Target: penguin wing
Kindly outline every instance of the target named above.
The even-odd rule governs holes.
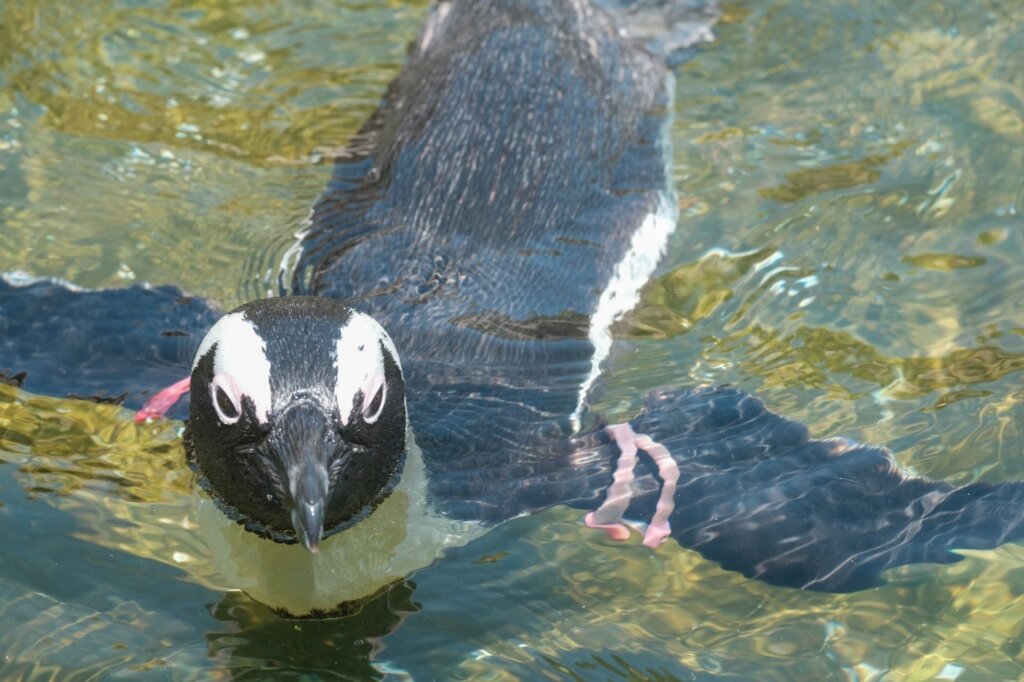
[[[84,290],[59,280],[26,278],[7,275],[0,277],[0,380],[39,394],[71,397],[118,403],[137,410],[147,398],[165,386],[189,376],[193,354],[206,331],[220,315],[207,301],[186,295],[178,287],[135,285],[124,289]],[[187,401],[182,401],[170,415],[182,419],[187,412]]]
[[[622,519],[646,523],[645,544],[654,546],[668,536],[728,569],[778,585],[828,592],[856,591],[878,585],[885,569],[911,563],[951,563],[961,559],[955,549],[988,549],[1024,537],[1024,482],[976,483],[958,486],[913,476],[901,469],[887,449],[841,439],[813,440],[805,427],[769,411],[761,401],[733,387],[691,389],[650,393],[642,413],[631,422],[588,436],[588,445],[572,455],[574,467],[605,479],[596,489],[598,499],[584,495],[573,503],[597,510],[587,516],[588,525],[605,529],[614,540],[627,535]]]

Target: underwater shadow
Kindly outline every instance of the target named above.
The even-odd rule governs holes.
[[[347,603],[334,614],[309,618],[298,618],[282,615],[239,592],[228,593],[210,608],[211,615],[224,626],[223,630],[207,632],[208,654],[211,659],[220,661],[235,679],[246,679],[253,675],[271,675],[275,678],[314,674],[320,679],[361,680],[382,678],[383,674],[373,663],[375,656],[384,649],[383,638],[396,630],[406,618],[421,609],[413,599],[415,584],[408,580],[400,580],[386,586],[364,601]]]

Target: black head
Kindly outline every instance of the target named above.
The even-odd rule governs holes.
[[[186,442],[189,459],[204,485],[225,512],[253,532],[280,542],[301,542],[313,552],[322,538],[357,523],[388,495],[398,481],[405,453],[406,411],[403,374],[393,342],[377,321],[327,298],[286,297],[251,302],[224,316],[210,329],[196,353],[191,378],[191,400]]]

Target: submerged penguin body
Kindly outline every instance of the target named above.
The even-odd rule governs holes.
[[[236,333],[231,346],[215,326],[196,354],[186,447],[204,484],[226,514],[256,534],[282,542],[309,541],[286,518],[301,506],[290,498],[285,466],[244,455],[266,441],[272,427],[260,428],[260,415],[275,423],[283,409],[279,392],[335,395],[353,358],[319,351],[347,328],[348,305],[380,322],[395,340],[415,443],[413,473],[395,468],[390,483],[408,503],[398,504],[389,488],[352,523],[328,522],[316,557],[297,547],[262,547],[267,542],[240,531],[221,532],[220,563],[255,597],[291,612],[331,611],[331,600],[352,600],[371,585],[381,585],[433,560],[445,545],[464,543],[493,523],[587,493],[588,480],[556,483],[566,468],[589,380],[610,346],[607,325],[634,300],[675,224],[674,197],[668,180],[668,130],[672,78],[664,60],[624,37],[612,16],[583,2],[440,3],[378,111],[336,163],[330,188],[315,206],[295,267],[294,290],[338,302],[319,306],[324,328],[315,331],[286,305],[314,299],[292,298],[250,303],[217,323]],[[246,357],[256,373],[289,374],[287,390],[260,384],[251,411],[244,390],[224,401],[239,424],[226,424],[215,393],[239,384],[213,366],[231,352]],[[252,573],[312,577],[261,591]],[[372,399],[368,391],[349,392],[336,406]],[[388,532],[405,538],[397,555],[377,551],[394,543]],[[285,369],[272,358],[275,343],[290,355]],[[276,328],[251,323],[245,317],[279,318]],[[217,434],[234,430],[244,442],[228,444]],[[337,570],[353,561],[363,567],[355,571]],[[609,305],[602,292],[620,296]],[[347,440],[337,418],[332,427]],[[621,272],[632,253],[628,278]],[[247,481],[230,473],[244,469]]]
[[[631,308],[676,224],[676,203],[669,176],[668,125],[672,108],[672,76],[663,58],[626,36],[616,18],[585,2],[441,3],[435,10],[378,112],[359,135],[356,150],[337,161],[331,186],[315,207],[294,275],[296,290],[337,298],[373,316],[391,333],[401,354],[408,390],[410,420],[423,451],[435,499],[446,514],[495,522],[560,500],[542,493],[541,477],[565,465],[564,457],[551,457],[547,447],[578,429],[586,394],[611,344],[609,327],[617,315]],[[538,477],[536,487],[519,485],[524,475]]]

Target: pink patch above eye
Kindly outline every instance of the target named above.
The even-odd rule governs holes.
[[[135,415],[134,421],[140,424],[151,418],[160,418],[186,393],[190,390],[190,376],[183,379],[153,395]]]

